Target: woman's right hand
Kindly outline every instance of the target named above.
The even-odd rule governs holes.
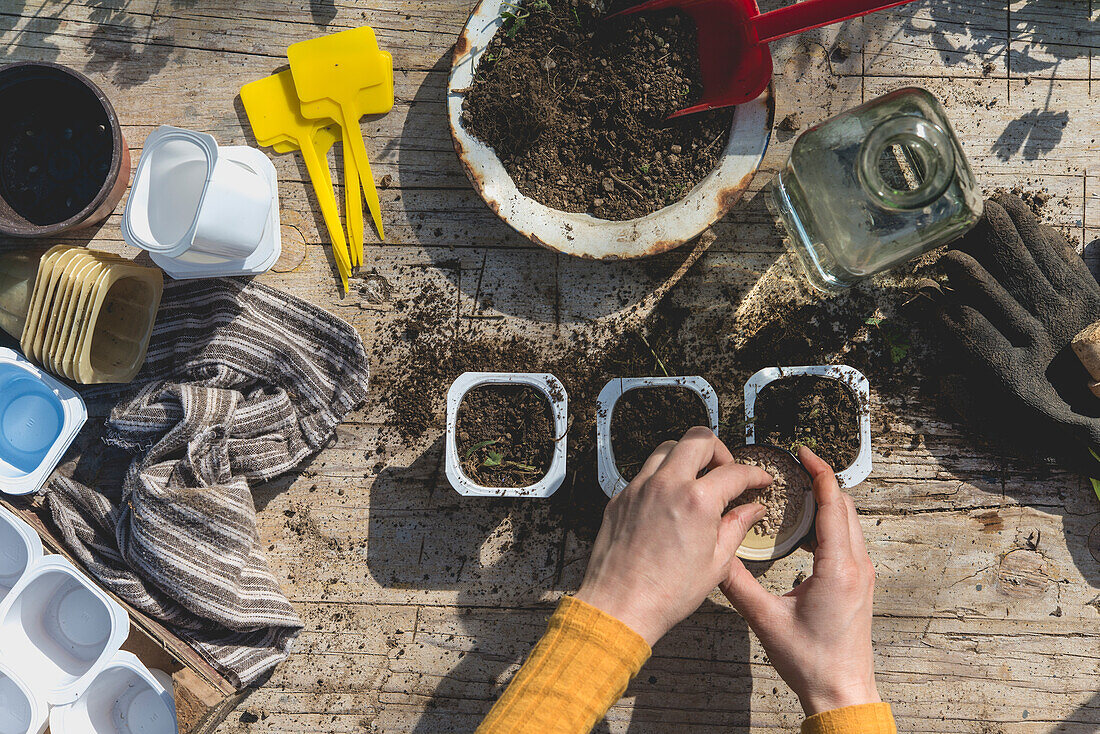
[[[793,590],[780,597],[769,594],[739,561],[735,561],[721,589],[759,638],[775,669],[799,697],[807,716],[842,707],[880,701],[875,681],[871,641],[872,603],[875,572],[867,551],[854,504],[849,496],[841,492],[831,467],[804,446],[798,456],[813,478],[813,489],[817,505],[813,574]]]

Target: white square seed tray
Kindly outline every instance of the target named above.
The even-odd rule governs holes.
[[[445,459],[446,475],[453,488],[462,495],[473,496],[545,498],[551,496],[565,480],[568,419],[568,398],[563,384],[551,374],[543,373],[467,372],[458,377],[448,390]],[[473,482],[462,470],[457,448],[456,432],[458,411],[465,394],[476,387],[485,385],[527,385],[540,391],[551,404],[554,434],[557,438],[550,466],[544,476],[534,484],[520,488],[485,487]]]
[[[718,434],[718,400],[715,390],[704,378],[696,376],[678,376],[672,377],[617,378],[607,383],[601,391],[597,399],[597,460],[598,482],[607,496],[614,497],[628,486],[628,482],[617,469],[611,438],[611,425],[614,408],[618,401],[625,393],[638,388],[659,387],[682,387],[695,392],[703,401],[707,410],[710,429]]]
[[[744,397],[746,424],[746,444],[755,444],[755,403],[758,395],[765,385],[783,378],[804,375],[835,379],[847,385],[855,393],[859,407],[860,446],[855,462],[835,474],[842,490],[852,488],[868,477],[872,470],[871,447],[869,382],[863,374],[851,367],[843,365],[820,365],[816,366],[776,367],[762,369],[753,375],[744,385]]]

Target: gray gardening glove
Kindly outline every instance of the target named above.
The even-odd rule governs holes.
[[[986,203],[984,215],[977,226],[957,241],[941,261],[951,283],[938,313],[944,325],[957,342],[973,378],[973,396],[992,423],[1069,462],[1068,468],[1100,478],[1100,462],[1088,450],[1100,448],[1100,400],[1088,391],[1090,377],[1069,346],[1076,333],[1100,318],[1100,287],[1080,257],[1061,234],[1040,222],[1024,202],[1012,195],[998,195]]]

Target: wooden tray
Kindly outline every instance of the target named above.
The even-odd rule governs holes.
[[[160,623],[111,594],[114,599],[128,611],[131,624],[130,635],[122,648],[135,654],[149,667],[162,670],[172,676],[179,728],[183,734],[210,734],[253,689],[247,688],[239,691],[192,648]],[[68,552],[54,532],[48,510],[31,498],[0,497],[0,504],[15,513],[39,533],[47,552],[57,553],[67,558],[79,568],[83,565]]]

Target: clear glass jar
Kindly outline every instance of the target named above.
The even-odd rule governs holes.
[[[787,164],[773,181],[768,196],[769,206],[782,222],[813,286],[829,292],[847,288],[864,278],[889,269],[958,237],[977,223],[982,211],[982,197],[973,173],[939,100],[921,88],[902,88],[809,128],[796,140]]]

